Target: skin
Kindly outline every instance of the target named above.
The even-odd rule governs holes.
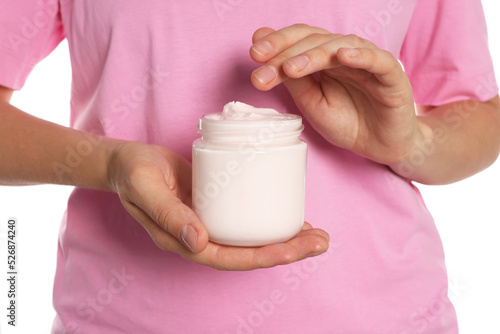
[[[477,103],[475,112],[465,118],[458,129],[447,124],[444,120],[445,110],[451,105],[438,107],[423,106],[419,108],[421,115],[416,116],[410,84],[397,60],[368,41],[352,36],[335,35],[321,29],[304,25],[294,25],[278,31],[267,28],[256,30],[249,56],[263,65],[253,72],[251,79],[257,89],[268,90],[284,82],[300,110],[322,136],[334,145],[349,149],[366,158],[388,165],[397,173],[400,165],[422,144],[429,140],[437,143],[434,153],[427,156],[423,163],[415,167],[411,175],[402,175],[424,183],[448,183],[471,175],[486,167],[496,159],[500,144],[500,121],[498,97],[485,103]],[[159,248],[177,253],[194,262],[225,270],[248,270],[286,264],[323,253],[328,249],[329,237],[325,231],[313,228],[307,222],[299,234],[287,242],[256,248],[227,247],[210,242],[206,231],[191,207],[191,163],[164,147],[133,142],[125,142],[87,134],[38,119],[8,104],[12,91],[6,88],[0,88],[0,155],[7,158],[0,166],[0,184],[15,185],[47,183],[64,184],[116,192],[127,210],[146,230]],[[53,161],[65,162],[68,147],[75,149],[90,138],[94,144],[92,151],[69,172],[57,175],[52,168]],[[444,144],[433,140],[436,129],[441,129],[446,135]],[[316,80],[309,74],[320,72],[320,79]]]

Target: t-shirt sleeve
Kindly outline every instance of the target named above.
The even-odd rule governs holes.
[[[0,0],[0,85],[18,90],[23,86],[29,74],[35,65],[52,51],[64,38],[64,34],[61,19],[58,0]]]
[[[494,97],[498,92],[498,86],[495,79],[492,60],[489,51],[486,24],[482,5],[480,0],[418,0],[401,52],[400,57],[412,84],[414,97],[417,104],[435,106],[467,99],[485,101]]]

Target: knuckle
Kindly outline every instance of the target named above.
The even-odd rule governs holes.
[[[275,68],[279,71],[283,63],[287,61],[290,57],[290,55],[288,54],[283,53],[274,57],[272,61],[269,62],[269,64],[275,66]]]
[[[161,203],[155,206],[151,211],[151,218],[158,224],[166,231],[170,234],[174,236],[178,234],[175,230],[175,224],[173,223],[175,220],[175,214],[180,208],[181,203],[177,201],[173,202],[168,205],[165,205],[165,203]]]
[[[152,229],[145,226],[145,228],[151,239],[158,248],[162,250],[168,250],[167,244],[166,242],[162,240],[161,236],[156,229]]]
[[[308,38],[312,44],[316,45],[320,45],[325,43],[331,40],[331,36],[330,34],[316,33],[312,33],[314,34],[310,34]]]
[[[176,197],[178,195],[179,191],[179,185],[177,179],[173,173],[168,173],[165,177],[166,183],[168,187],[173,193]]]
[[[129,185],[134,183],[142,179],[143,174],[144,174],[143,170],[143,166],[138,164],[131,165],[128,171],[126,180]]]
[[[276,33],[272,35],[273,38],[269,42],[272,44],[274,48],[278,48],[279,49],[285,46],[288,42],[288,38],[285,33],[281,31],[277,31]]]
[[[394,58],[390,52],[386,50],[379,50],[380,56],[382,58],[384,58],[388,60]],[[395,62],[393,62],[393,65],[395,65]]]
[[[375,66],[379,63],[380,59],[380,55],[375,52],[376,51],[370,50],[366,50],[365,55],[366,53],[366,57],[368,60],[370,65],[370,69],[372,69],[373,70]]]
[[[152,239],[156,246],[160,249],[164,251],[169,251],[169,247],[158,238],[154,236],[151,236]]]
[[[354,47],[360,47],[364,45],[365,44],[365,40],[357,35],[355,34],[347,34],[346,37],[349,43]]]
[[[306,31],[311,33],[318,32],[326,34],[329,33],[328,31],[319,27],[314,26],[303,23],[297,23],[290,26],[293,30],[301,30]]]
[[[316,53],[315,58],[322,59],[328,59],[333,55],[328,50],[322,47],[320,47],[316,49]]]
[[[302,23],[295,23],[297,24],[293,24],[291,27],[295,29],[309,29],[310,27],[309,25]]]
[[[227,267],[226,269],[224,258],[221,254],[221,252],[220,250],[216,250],[211,261],[207,262],[207,265],[217,270],[219,270],[224,271],[229,269]]]
[[[137,186],[142,178],[142,167],[135,165],[129,168],[127,172],[123,175],[122,180],[120,184],[120,192],[123,192],[134,199],[138,194],[139,190],[138,192]]]
[[[389,51],[385,50],[380,50],[380,52],[378,55],[377,60],[386,62],[388,64],[387,69],[388,67],[388,72],[401,71],[402,71],[402,67],[400,63]]]

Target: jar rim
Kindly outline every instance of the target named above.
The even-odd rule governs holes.
[[[200,118],[200,122],[207,123],[212,123],[217,122],[218,124],[222,122],[223,124],[232,125],[230,124],[244,126],[247,124],[250,126],[253,125],[261,125],[266,123],[275,122],[295,122],[302,121],[302,117],[298,115],[289,113],[282,113],[278,115],[274,116],[275,115],[266,116],[265,118],[253,120],[241,119],[220,119],[218,116],[222,113],[213,113],[204,115]]]
[[[279,132],[284,131],[296,131],[302,127],[302,117],[295,114],[282,113],[277,117],[269,116],[264,119],[254,120],[230,120],[211,118],[211,116],[220,115],[220,113],[212,113],[201,117],[198,126],[200,130],[215,131],[234,131],[235,129],[242,128],[242,130],[250,130],[265,127],[279,130]]]
[[[253,120],[229,120],[210,118],[215,113],[204,116],[200,118],[199,128],[198,132],[204,141],[208,141],[212,143],[228,143],[232,142],[240,144],[243,142],[254,145],[273,145],[283,143],[294,143],[298,141],[301,133],[304,128],[301,116],[294,114],[280,114],[279,117],[266,117],[265,119]]]

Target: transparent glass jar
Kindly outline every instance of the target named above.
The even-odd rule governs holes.
[[[220,113],[203,116],[200,120],[199,126],[201,138],[194,142],[192,151],[193,185],[193,208],[208,231],[210,240],[221,244],[239,246],[260,246],[268,244],[287,241],[300,231],[304,222],[305,184],[307,144],[299,138],[303,128],[301,116],[290,114],[281,114],[277,117],[258,120],[221,120]]]

